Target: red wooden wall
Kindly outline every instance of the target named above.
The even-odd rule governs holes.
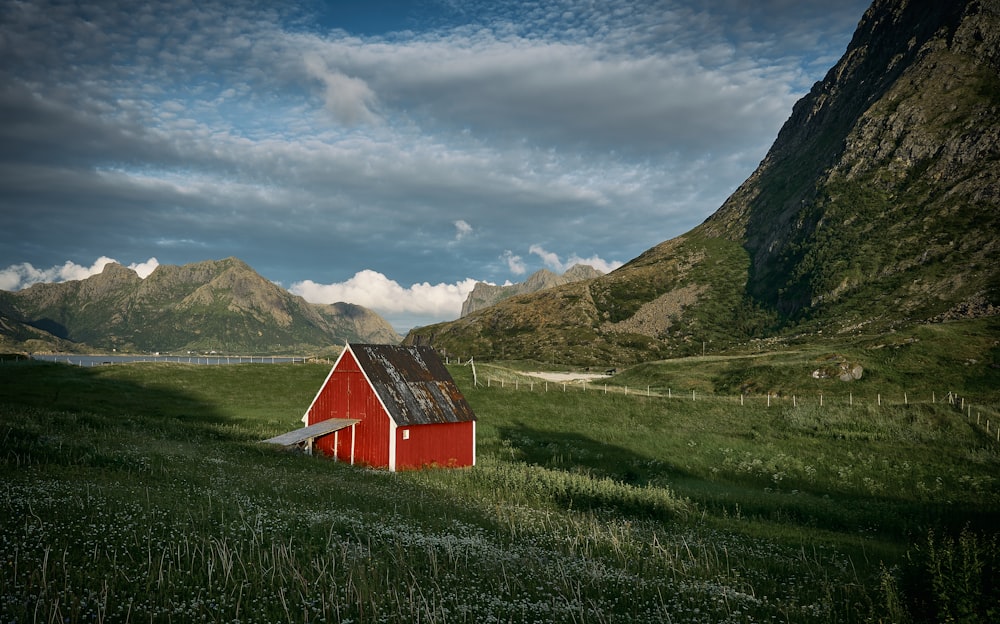
[[[389,466],[389,437],[390,421],[349,350],[338,361],[336,369],[324,385],[308,413],[307,426],[331,418],[348,418],[361,420],[356,426],[316,439],[315,448],[327,455],[336,457],[340,461],[350,462],[351,456],[352,429],[356,437],[354,441],[354,463],[383,467]]]
[[[396,430],[396,469],[417,468],[428,465],[449,466],[471,466],[474,462],[474,421],[454,423],[441,423],[401,427]],[[409,431],[409,439],[404,439],[405,431]]]

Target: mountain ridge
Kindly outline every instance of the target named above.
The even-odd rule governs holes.
[[[62,349],[78,342],[97,349],[124,351],[201,351],[277,353],[337,347],[347,341],[398,342],[401,338],[386,321],[368,309],[348,304],[312,304],[260,276],[243,261],[233,257],[181,265],[160,265],[145,278],[140,278],[135,271],[116,263],[108,263],[101,272],[82,280],[37,284],[16,292],[0,292],[0,309],[6,321],[0,332],[9,346],[38,351],[47,341],[38,331],[50,333],[56,348]]]
[[[460,317],[464,317],[471,313],[495,304],[504,299],[518,295],[531,293],[567,283],[598,277],[604,273],[588,265],[575,264],[561,275],[544,268],[537,271],[528,277],[525,281],[513,284],[497,285],[481,282],[477,282],[472,290],[467,296],[462,306]]]

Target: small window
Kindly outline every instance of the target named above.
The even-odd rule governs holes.
[[[403,430],[402,435],[402,439],[404,440],[408,440],[410,436],[410,431],[408,430]]]

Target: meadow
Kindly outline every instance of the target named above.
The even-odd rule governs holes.
[[[882,374],[888,401],[873,399],[877,373],[856,387],[858,400],[833,391],[822,406],[809,388],[775,392],[769,406],[759,394],[744,402],[724,390],[728,373],[723,358],[691,358],[686,369],[674,362],[628,370],[603,387],[545,386],[520,374],[534,364],[480,364],[475,386],[470,365],[449,367],[479,418],[477,467],[388,473],[288,452],[259,442],[295,427],[329,369],[321,364],[234,365],[134,364],[89,368],[21,361],[0,365],[0,618],[5,622],[866,622],[997,621],[1000,617],[1000,444],[961,407],[940,398],[899,401],[899,383]],[[758,377],[773,386],[790,363],[811,364],[817,356],[785,353],[758,363]],[[989,395],[974,409],[1000,421]]]

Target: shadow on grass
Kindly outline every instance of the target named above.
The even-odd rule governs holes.
[[[585,472],[631,485],[647,485],[663,471],[664,465],[626,448],[606,443],[578,433],[540,430],[517,423],[513,426],[503,427],[498,430],[501,440],[505,440],[515,454],[514,458],[526,463],[559,470]]]
[[[17,467],[35,464],[113,468],[131,463],[125,457],[174,451],[182,444],[204,441],[227,442],[245,442],[249,439],[227,425],[231,422],[213,406],[191,394],[155,385],[155,375],[147,381],[97,369],[50,363],[21,362],[0,367],[0,437],[3,441],[0,464]]]
[[[702,510],[720,518],[761,521],[774,524],[899,540],[922,534],[935,527],[951,532],[967,527],[976,530],[986,530],[995,525],[998,516],[995,509],[951,501],[919,501],[902,492],[878,496],[778,488],[742,480],[712,479],[685,470],[674,463],[660,461],[618,446],[575,433],[542,430],[517,424],[499,429],[500,438],[510,450],[512,460],[549,469],[607,479],[637,488],[658,487],[669,488],[673,496],[693,502]]]

